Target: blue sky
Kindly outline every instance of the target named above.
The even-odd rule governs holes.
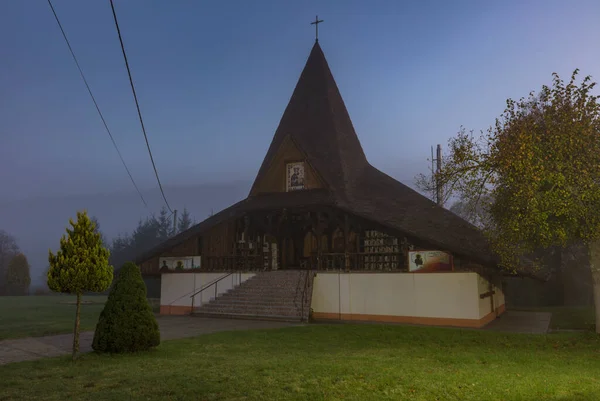
[[[154,157],[165,188],[177,185],[252,179],[258,169],[315,39],[311,22],[317,13],[325,22],[320,25],[320,42],[370,162],[380,169],[410,185],[415,174],[427,171],[431,144],[444,143],[462,126],[476,130],[485,129],[502,113],[507,97],[518,98],[551,82],[551,72],[557,72],[566,79],[576,67],[585,75],[600,77],[600,1],[508,1],[504,2],[462,1],[185,1],[115,0],[115,4]],[[129,180],[93,106],[45,0],[0,1],[0,198],[16,199],[45,194],[73,194],[133,190]],[[54,0],[53,4],[122,153],[140,187],[153,188],[156,184],[137,116],[108,1]]]

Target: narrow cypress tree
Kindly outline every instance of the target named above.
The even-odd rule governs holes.
[[[141,275],[139,267],[131,262],[127,262],[120,270],[97,324],[92,345],[93,349],[98,352],[119,353],[142,351],[147,350],[160,344],[160,332],[154,315],[146,297],[146,287]]]

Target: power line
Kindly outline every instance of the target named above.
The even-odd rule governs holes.
[[[133,178],[131,173],[127,166],[121,153],[102,114],[88,83],[80,66],[72,48],[60,21],[50,0],[47,1],[54,15],[56,21],[61,31],[66,43],[78,69],[82,79],[94,104],[97,111],[108,134],[130,179],[141,199],[146,209],[148,206],[145,200]]]
[[[110,0],[111,7],[120,43],[126,67],[137,110],[143,133],[152,164],[159,186],[162,196],[169,211],[173,212],[167,200],[163,190],[162,186],[153,157],[150,147],[145,128],[142,117],[140,108],[135,89],[123,42],[117,19],[117,18],[113,2],[113,0]]]

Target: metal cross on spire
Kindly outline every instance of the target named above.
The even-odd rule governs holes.
[[[315,25],[316,31],[316,41],[318,41],[318,24],[323,22],[323,20],[319,20],[317,15],[314,22],[311,22],[311,25]]]

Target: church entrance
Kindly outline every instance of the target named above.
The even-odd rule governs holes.
[[[310,255],[307,255],[305,251],[306,246],[304,236],[299,233],[298,234],[284,238],[284,246],[282,254],[282,268],[292,270],[307,269],[311,268],[310,259]]]

